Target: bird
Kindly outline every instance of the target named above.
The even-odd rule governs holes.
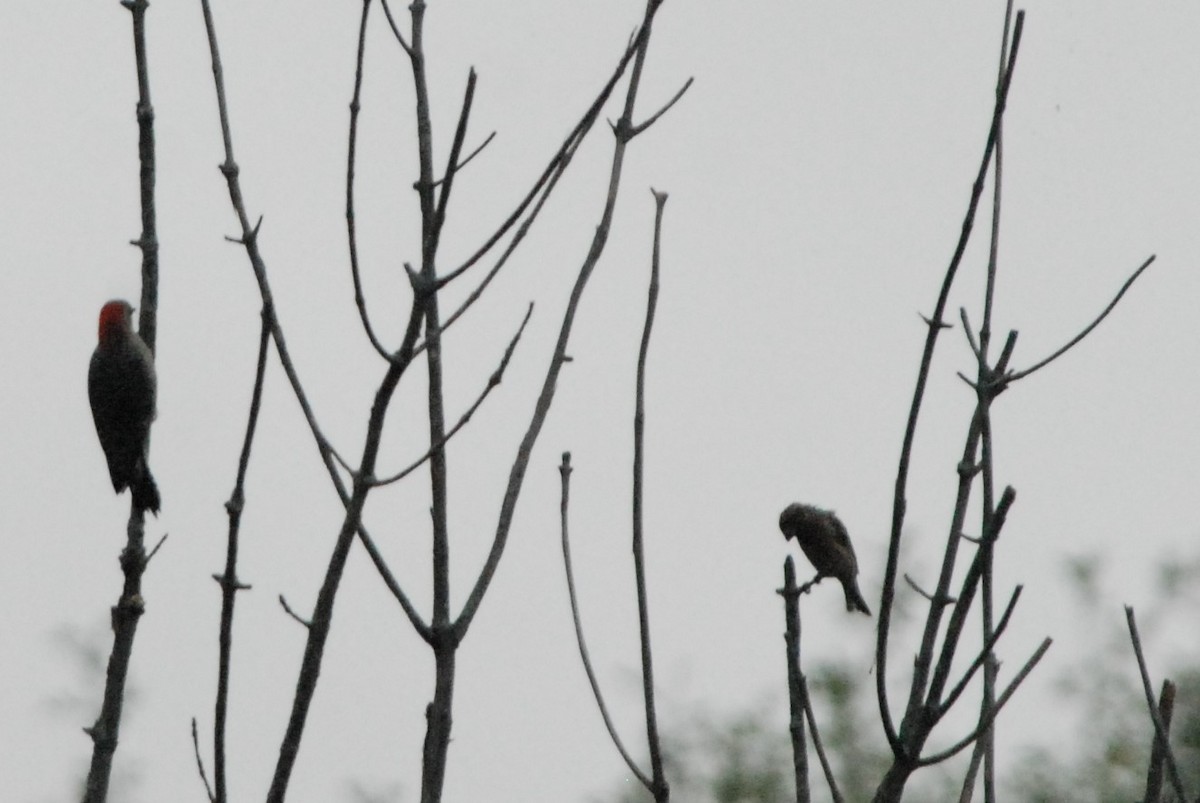
[[[848,612],[860,611],[870,616],[871,612],[858,586],[857,579],[858,569],[857,560],[846,528],[833,512],[805,504],[795,503],[785,508],[780,515],[779,526],[786,539],[795,538],[805,556],[818,572],[814,583],[827,576],[836,578],[842,585]]]
[[[161,505],[160,495],[147,463],[150,427],[156,415],[156,376],[153,353],[132,327],[132,305],[120,299],[104,303],[99,315],[99,342],[91,357],[88,374],[88,396],[99,441],[105,455],[114,491],[119,494],[127,488],[131,490],[133,506],[140,511],[149,510],[157,515]]]

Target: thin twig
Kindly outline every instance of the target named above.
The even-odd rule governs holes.
[[[1156,259],[1156,255],[1151,255],[1146,261],[1142,263],[1124,283],[1116,295],[1098,317],[1067,343],[1049,356],[1026,369],[1009,374],[1006,378],[1009,383],[1025,377],[1044,367],[1065,353],[1085,338],[1115,307],[1122,297],[1137,279]]]
[[[808,692],[806,681],[802,676],[801,680],[805,707],[805,713],[808,724],[813,737],[813,745],[816,752],[829,788],[833,803],[844,803],[844,799],[837,785],[836,779],[824,747],[815,718],[811,703],[811,696]]]
[[[201,0],[209,46],[225,157],[220,169],[226,180],[232,206],[238,219],[242,234],[239,240],[246,252],[259,287],[265,315],[270,323],[272,336],[281,365],[312,434],[328,473],[344,504],[348,502],[348,495],[334,462],[329,441],[321,430],[291,357],[276,311],[264,260],[258,246],[258,225],[251,225],[246,209],[239,178],[240,170],[234,158],[232,139],[223,72],[213,17],[209,0]]]
[[[478,155],[491,143],[496,136],[496,132],[492,131],[484,140],[484,141],[454,166],[452,170],[448,171],[447,175],[454,175],[461,171]],[[446,177],[441,179],[435,180],[432,186],[436,188],[445,183]]]
[[[620,78],[637,52],[637,44],[641,39],[640,30],[623,54],[614,71],[564,141],[526,195],[508,217],[465,262],[439,279],[439,287],[445,286],[470,268],[492,249],[495,245],[523,216],[525,211],[544,190],[548,191],[547,182],[555,181],[594,124]],[[485,285],[497,269],[493,268],[488,279],[481,283]],[[527,222],[532,222],[536,209]],[[456,311],[451,320],[461,314]]]
[[[976,359],[977,363],[985,359],[975,338],[971,327],[966,308],[960,306],[960,318],[962,325],[964,334],[973,353]]]
[[[987,560],[982,543],[980,549],[976,554],[963,579],[957,602],[943,636],[940,657],[930,682],[926,702],[935,706],[940,703],[944,689],[949,680],[949,675],[974,596],[981,582],[987,564]],[[999,536],[1008,512],[1015,500],[1016,492],[1011,486],[1007,486],[1003,492],[989,523],[984,543],[993,543]]]
[[[144,562],[147,567],[151,561],[168,538],[169,533],[164,533],[159,540],[146,556]]]
[[[367,553],[385,585],[400,605],[418,635],[427,643],[432,643],[432,630],[422,617],[401,587],[386,562],[382,554],[365,528],[360,524],[357,532],[360,541]]]
[[[412,56],[412,50],[410,46],[399,29],[390,10],[387,0],[382,0],[382,5],[388,22],[397,41],[406,54],[410,57]]]
[[[984,665],[988,657],[1005,630],[1023,589],[1023,585],[1017,585],[1014,590],[1000,620],[988,637],[975,659],[958,682],[947,695],[940,707],[941,714],[947,713],[963,692],[979,667]]]
[[[645,131],[674,106],[683,96],[690,87],[694,81],[694,77],[689,77],[685,83],[667,103],[642,123],[638,125],[631,126],[628,132],[628,137],[633,138]]]
[[[311,629],[312,622],[302,617],[293,610],[283,595],[279,593],[278,601],[286,613],[297,622],[307,629]]]
[[[564,452],[559,470],[561,478],[560,518],[561,540],[569,597],[577,642],[583,666],[605,726],[616,748],[633,775],[648,789],[652,789],[654,783],[638,766],[620,738],[607,707],[597,679],[583,633],[570,552],[568,526],[569,491],[571,467],[570,462],[570,452]]]
[[[215,706],[214,731],[214,769],[216,792],[216,803],[223,803],[227,800],[226,751],[225,744],[227,725],[233,619],[237,591],[247,588],[237,579],[237,565],[241,516],[245,505],[245,483],[260,410],[265,379],[267,356],[270,345],[270,329],[268,319],[263,313],[255,377],[244,439],[237,467],[233,492],[225,506],[228,518],[227,551],[224,572],[217,578],[221,588],[222,600],[219,635],[218,684]]]
[[[1142,648],[1133,608],[1126,604],[1125,612],[1132,645],[1135,653],[1149,712],[1157,738],[1161,744],[1166,761],[1169,776],[1176,796],[1179,801],[1187,800],[1178,767],[1169,740],[1167,729],[1161,717],[1155,701],[1153,690]]]
[[[436,186],[440,191],[435,212],[436,228],[439,232],[444,225],[445,217],[451,192],[458,169],[458,165],[466,135],[477,79],[477,75],[473,67],[469,69],[467,84],[457,127],[448,158],[446,171],[442,179],[432,183],[431,190]]]
[[[212,788],[209,783],[201,755],[198,740],[198,731],[196,718],[192,716],[191,723],[191,734],[193,743],[195,759],[199,775],[204,785],[210,803],[216,803],[216,798]]]
[[[394,483],[406,477],[427,461],[435,449],[443,447],[471,418],[493,389],[501,383],[505,371],[532,313],[534,304],[530,303],[525,316],[514,336],[509,343],[497,367],[474,402],[447,433],[441,443],[433,445],[420,457],[396,474],[383,479],[375,480],[372,484],[377,487]]]
[[[995,394],[977,390],[978,402],[982,408],[981,454],[983,507],[981,512],[984,532],[981,553],[983,567],[981,586],[981,624],[983,641],[993,646],[993,548],[995,537],[988,538],[987,530],[994,517],[994,468],[991,434],[990,404]],[[992,327],[992,318],[998,263],[1003,177],[1003,120],[999,120],[996,130],[994,154],[992,216],[983,313],[977,357],[977,376],[981,389],[989,378],[988,353]],[[980,741],[984,768],[984,803],[995,803],[994,772],[994,725],[991,725]],[[1007,69],[1008,40],[1013,10],[1012,0],[1007,0],[998,61],[996,92],[999,97]],[[984,716],[991,709],[995,698],[995,661],[989,648],[985,656],[981,708]],[[971,774],[977,770],[978,761],[973,759]],[[966,316],[964,308],[963,319],[965,324]]]
[[[149,3],[145,0],[122,0],[122,5],[131,12],[138,91],[136,114],[139,132],[138,148],[139,156],[139,185],[142,232],[134,243],[142,252],[141,278],[142,282],[139,309],[139,335],[152,353],[156,353],[157,307],[159,274],[156,211],[156,175],[155,114],[151,99],[145,25],[145,16]]]
[[[363,0],[356,59],[354,88],[350,108],[346,181],[346,218],[350,264],[356,304],[362,325],[370,343],[381,356],[390,360],[392,356],[378,337],[370,321],[362,285],[358,256],[354,203],[354,185],[357,148],[358,118],[361,107],[360,99],[363,82],[367,25],[371,0]]]
[[[643,690],[647,736],[654,783],[650,790],[657,800],[665,801],[669,794],[664,772],[655,705],[650,628],[645,570],[643,513],[644,509],[643,486],[644,460],[645,382],[647,358],[659,291],[661,240],[662,221],[668,193],[652,190],[656,206],[651,274],[647,295],[646,315],[637,363],[635,398],[632,518],[632,544],[639,617]]]
[[[1034,652],[997,700],[995,705],[987,716],[983,717],[974,730],[959,742],[941,752],[919,759],[916,766],[930,766],[946,760],[959,752],[980,736],[992,723],[1018,687],[1038,663],[1052,644],[1052,638],[1045,638],[1036,651]]]
[[[969,803],[973,800],[975,787],[977,780],[979,768],[983,761],[986,751],[984,738],[975,742],[971,757],[964,775],[957,803]],[[993,656],[989,655],[987,660],[994,661]]]

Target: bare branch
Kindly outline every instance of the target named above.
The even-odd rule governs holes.
[[[477,75],[472,67],[469,71],[465,94],[455,135],[448,158],[446,171],[444,177],[434,184],[440,186],[441,191],[438,197],[435,215],[435,230],[439,235],[444,223],[446,211],[466,134],[477,79]]]
[[[377,487],[394,483],[407,476],[428,460],[433,451],[444,446],[470,419],[493,389],[501,383],[504,372],[514,352],[533,310],[533,304],[530,302],[523,320],[507,347],[498,366],[475,401],[449,431],[441,442],[432,446],[420,457],[395,475],[380,480],[376,480],[371,484]]]
[[[965,307],[960,307],[960,318],[965,336],[974,356],[978,362],[984,360],[983,354],[975,338],[968,316],[967,311]],[[960,372],[959,376],[963,376]]]
[[[1065,353],[1085,338],[1115,307],[1122,297],[1137,279],[1156,259],[1156,255],[1151,255],[1146,261],[1141,264],[1125,282],[1115,296],[1098,317],[1067,343],[1052,354],[1030,367],[1007,375],[1006,381],[1010,383],[1019,379],[1023,378],[1044,367]]]
[[[645,375],[650,340],[656,309],[659,287],[662,221],[667,194],[653,191],[656,207],[651,273],[647,295],[647,307],[636,372],[634,430],[633,495],[632,503],[633,523],[632,545],[639,616],[643,690],[647,734],[654,785],[649,789],[657,800],[665,800],[668,794],[656,716],[649,617],[644,558],[643,493],[645,399]]]
[[[958,599],[943,636],[940,657],[929,684],[927,703],[936,706],[942,698],[942,694],[948,681],[954,657],[966,623],[967,616],[987,565],[987,557],[981,545],[964,577]],[[990,521],[990,525],[985,533],[984,541],[988,544],[994,543],[1003,527],[1008,511],[1015,500],[1015,490],[1009,485],[1004,491]],[[939,584],[939,592],[945,586]]]
[[[605,726],[616,748],[633,775],[649,790],[653,788],[653,782],[638,766],[622,742],[610,715],[591,662],[582,627],[570,553],[568,523],[569,491],[571,467],[570,462],[570,452],[564,452],[560,466],[561,486],[560,513],[561,542],[569,596],[577,642],[583,666]]]
[[[122,592],[111,611],[113,642],[106,670],[106,678],[100,712],[94,724],[86,730],[92,741],[92,753],[84,790],[84,803],[103,803],[107,798],[113,758],[118,744],[125,688],[138,623],[145,608],[141,592],[141,580],[148,562],[144,548],[144,513],[133,499],[126,530],[127,541],[119,559],[124,578]],[[142,251],[138,334],[152,353],[156,350],[157,307],[159,272],[155,197],[156,169],[154,110],[151,102],[145,24],[148,2],[144,0],[123,0],[122,4],[131,14],[138,92],[137,106],[140,204],[142,231],[135,243]]]
[[[987,142],[971,194],[960,237],[946,272],[932,318],[927,320],[929,326],[903,442],[894,493],[892,522],[878,624],[876,652],[876,692],[882,723],[890,746],[895,756],[903,756],[906,751],[893,720],[887,690],[887,647],[898,566],[901,535],[907,506],[906,495],[908,472],[919,414],[921,408],[938,334],[945,324],[942,319],[949,294],[974,223],[975,214],[980,200],[1016,65],[1024,22],[1023,10],[1017,16],[1004,79],[997,95]],[[919,704],[916,698],[911,696],[906,711],[915,712]]]
[[[595,122],[616,85],[636,53],[640,36],[636,36],[624,52],[614,71],[570,133],[532,187],[510,215],[490,237],[462,264],[439,279],[439,287],[448,284],[472,266],[491,250],[502,237],[518,222],[535,199],[548,193]],[[527,219],[525,229],[530,225],[540,207],[540,202]],[[486,285],[498,269],[498,264],[488,275],[479,289]],[[456,311],[450,321],[461,313]]]
[[[1134,650],[1150,715],[1158,741],[1161,744],[1171,782],[1176,796],[1179,801],[1187,800],[1178,767],[1169,740],[1169,736],[1156,704],[1152,686],[1142,648],[1133,608],[1126,604],[1125,612],[1132,645]]]
[[[362,16],[360,21],[353,94],[350,106],[350,114],[346,179],[346,218],[350,264],[356,304],[365,333],[376,352],[390,361],[391,355],[378,337],[372,325],[367,311],[359,267],[354,207],[354,185],[357,148],[358,118],[361,106],[360,102],[363,80],[367,25],[371,0],[363,0]]]
[[[393,33],[397,41],[406,54],[411,58],[413,54],[412,49],[397,26],[389,7],[387,0],[381,0],[385,15]]]
[[[405,593],[394,576],[378,548],[364,527],[360,525],[357,532],[359,539],[386,586],[398,602],[419,636],[428,643],[432,643],[432,631]]]
[[[157,553],[168,537],[169,533],[164,533],[160,539],[146,556],[145,559],[145,565],[146,567]]]
[[[461,640],[469,627],[490,584],[506,545],[514,513],[533,448],[550,409],[556,391],[559,374],[565,361],[570,335],[583,292],[605,248],[611,227],[627,144],[618,140],[614,147],[607,198],[589,250],[579,270],[564,313],[557,341],[529,424],[513,463],[501,508],[491,549],[483,567],[454,625],[456,639]],[[632,114],[654,15],[662,0],[649,0],[640,32],[635,41],[635,57],[625,102],[624,117],[628,119]],[[617,74],[624,69],[623,64]]]
[[[941,752],[922,758],[917,762],[917,766],[929,766],[946,760],[959,752],[970,744],[989,728],[1012,695],[1041,659],[1052,644],[1052,639],[1046,638],[998,698],[995,705],[981,720],[973,731],[959,742]]]
[[[808,706],[807,691],[800,665],[800,638],[799,597],[801,592],[796,585],[794,559],[790,554],[784,560],[784,587],[777,592],[784,598],[785,614],[785,650],[789,707],[789,728],[792,749],[794,782],[797,803],[807,803],[811,800],[807,755],[805,727],[805,713]]]
[[[908,573],[904,573],[903,577],[908,586],[917,594],[930,602],[934,602],[934,595],[924,590]],[[952,602],[952,598],[947,597],[945,601]]]
[[[194,749],[195,760],[200,778],[204,785],[207,797],[211,803],[216,803],[216,798],[208,780],[201,755],[198,740],[198,731],[196,718],[192,716],[191,725],[191,732]]]
[[[297,622],[307,629],[311,629],[312,622],[300,616],[292,609],[284,596],[279,593],[278,601],[286,613]]]
[[[645,131],[676,104],[690,87],[694,81],[694,77],[689,77],[685,83],[665,105],[645,121],[638,125],[631,126],[627,133],[627,137],[631,139]]]
[[[225,506],[228,519],[226,559],[223,574],[214,576],[221,588],[222,599],[219,631],[218,677],[213,737],[214,741],[214,766],[216,803],[227,803],[226,743],[230,667],[231,663],[233,618],[237,591],[249,588],[237,580],[237,565],[241,516],[245,506],[245,483],[260,410],[265,379],[267,356],[270,345],[270,327],[268,317],[263,311],[255,375],[245,434],[236,472],[234,488]]]
[[[805,678],[801,677],[801,681],[803,688],[806,718],[813,737],[813,744],[823,771],[827,783],[829,787],[833,803],[844,803],[844,799],[837,785],[836,779],[829,761],[820,736],[811,704],[811,696],[808,692]]]
[[[263,304],[263,317],[269,322],[273,341],[282,366],[306,420],[331,479],[344,501],[347,497],[344,487],[334,465],[328,440],[321,430],[291,358],[281,326],[276,315],[273,297],[267,275],[265,262],[258,247],[257,227],[250,224],[239,180],[240,171],[233,154],[232,136],[225,91],[223,72],[213,17],[209,0],[201,0],[211,58],[225,157],[220,169],[226,180],[232,206],[238,218],[242,231],[241,243],[245,248],[258,285]]]
[[[960,680],[951,690],[940,707],[940,715],[944,715],[954,704],[966,688],[975,673],[984,663],[1006,628],[1024,586],[1018,585],[1014,590],[999,622],[981,649],[979,653]]]
[[[494,130],[486,137],[482,143],[478,146],[469,154],[454,166],[452,170],[448,171],[447,175],[457,174],[491,143],[496,136],[496,132]],[[441,185],[445,182],[446,176],[433,182],[433,187],[437,187]]]
[[[1161,803],[1161,793],[1163,782],[1163,765],[1165,758],[1164,742],[1158,737],[1157,731],[1152,743],[1151,755],[1147,772],[1146,791],[1144,795],[1145,803]],[[1164,730],[1169,734],[1173,713],[1176,690],[1175,684],[1169,680],[1164,680],[1162,685],[1158,702],[1159,715],[1162,719]]]

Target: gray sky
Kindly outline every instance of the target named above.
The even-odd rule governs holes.
[[[1002,16],[1000,5],[668,2],[659,16],[640,102],[643,117],[695,76],[685,100],[631,146],[610,246],[587,291],[553,412],[537,446],[505,559],[460,655],[446,800],[574,800],[609,788],[625,769],[607,742],[575,652],[558,543],[558,455],[573,451],[573,551],[591,652],[627,742],[639,746],[636,621],[628,543],[632,392],[654,213],[649,187],[668,191],[660,304],[648,376],[647,548],[663,728],[670,731],[695,704],[731,711],[783,691],[779,509],[797,499],[836,509],[853,533],[868,600],[878,603],[897,458],[924,330],[962,219],[988,126]],[[1103,648],[1097,627],[1082,627],[1062,583],[1064,558],[1094,552],[1104,556],[1109,605],[1094,621],[1121,624],[1121,603],[1149,606],[1157,560],[1195,555],[1194,480],[1200,470],[1196,400],[1200,109],[1200,8],[1194,5],[1061,2],[1031,4],[1005,130],[1005,184],[995,329],[1020,331],[1014,367],[1034,364],[1086,325],[1149,254],[1159,258],[1108,320],[1070,355],[1001,396],[995,411],[999,480],[1019,492],[996,559],[999,588],[1026,587],[1000,659],[1010,675],[1046,634],[1057,644],[1001,720],[1001,739],[1024,742],[1042,735],[1057,673]],[[84,674],[63,633],[107,649],[128,500],[112,497],[83,389],[100,304],[139,293],[135,97],[129,15],[114,1],[0,6],[0,227],[6,252],[0,291],[14,302],[0,347],[4,561],[0,712],[4,786],[25,801],[62,800],[85,763],[102,677]],[[118,765],[132,777],[131,801],[200,799],[188,727],[196,715],[209,753],[219,595],[210,575],[223,565],[226,513],[253,375],[260,303],[229,206],[199,3],[154,3],[149,13],[152,93],[157,117],[161,286],[158,353],[160,396],[151,457],[165,503],[148,536],[171,535],[149,570]],[[345,253],[344,170],[358,3],[273,3],[216,4],[238,163],[292,351],[325,430],[345,455],[359,454],[370,397],[384,369],[359,328]],[[641,2],[430,3],[426,28],[438,163],[445,159],[469,65],[480,73],[469,143],[498,137],[459,179],[442,251],[443,268],[469,254],[527,187],[608,74],[641,12]],[[459,609],[489,546],[505,479],[603,199],[612,136],[596,130],[524,249],[446,345],[448,414],[456,418],[481,388],[530,300],[536,312],[505,380],[450,450],[454,610]],[[264,795],[294,687],[304,633],[275,603],[282,592],[299,611],[310,611],[341,514],[290,390],[274,363],[249,482],[239,575],[255,589],[238,598],[230,778],[239,799]],[[289,800],[346,800],[352,781],[415,799],[432,660],[357,549],[340,593],[332,638]],[[406,65],[376,8],[369,42],[357,200],[364,278],[380,335],[397,343],[408,301],[401,263],[419,260],[411,92]],[[903,570],[933,586],[972,395],[954,374],[972,365],[959,327],[941,339],[915,453]],[[420,475],[371,497],[367,518],[407,590],[428,609],[428,479]],[[871,666],[873,621],[845,617],[837,590],[823,586],[804,603],[806,654]],[[392,405],[380,473],[421,453],[423,381],[415,373]],[[978,323],[987,226],[983,216],[949,309],[965,305]],[[1152,669],[1184,656],[1179,634],[1194,634],[1195,596],[1150,642]],[[898,706],[914,641],[899,637],[888,672]]]

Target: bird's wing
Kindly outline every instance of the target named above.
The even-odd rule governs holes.
[[[828,518],[832,526],[832,530],[838,551],[842,553],[848,562],[853,568],[853,574],[857,574],[858,569],[856,557],[847,531],[844,525],[836,515],[831,511]]]

